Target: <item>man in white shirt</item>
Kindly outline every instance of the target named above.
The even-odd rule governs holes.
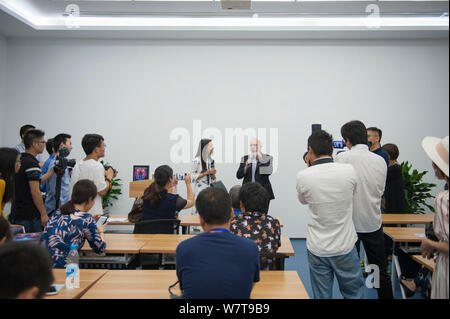
[[[367,132],[365,125],[359,121],[351,121],[342,126],[341,130],[341,134],[349,151],[341,153],[336,156],[336,162],[350,164],[355,168],[357,175],[357,185],[355,194],[353,200],[353,220],[358,237],[357,247],[359,253],[359,245],[361,240],[363,244],[369,264],[378,266],[380,274],[380,288],[377,289],[379,299],[393,299],[392,283],[387,273],[387,262],[385,254],[384,239],[381,217],[381,198],[384,191],[387,172],[386,164],[383,158],[369,150]]]
[[[313,133],[308,140],[307,169],[300,171],[297,175],[297,182],[296,186],[299,200],[302,204],[308,204],[307,250],[310,267],[310,275],[313,292],[316,299],[323,298],[328,299],[332,298],[334,275],[336,275],[341,293],[345,299],[361,299],[364,295],[364,287],[359,260],[355,245],[357,236],[352,219],[353,209],[353,195],[356,188],[357,173],[351,165],[334,163],[332,158],[333,146],[333,140],[331,135],[321,129]]]
[[[106,172],[103,166],[99,161],[99,159],[105,156],[105,146],[103,136],[96,134],[86,134],[82,140],[82,147],[87,156],[82,160],[77,162],[72,171],[70,195],[71,196],[73,188],[77,181],[84,179],[92,180],[97,187],[98,193],[96,197],[94,205],[88,212],[92,214],[103,214],[102,199],[111,189],[111,179],[115,177],[114,171],[110,167]]]

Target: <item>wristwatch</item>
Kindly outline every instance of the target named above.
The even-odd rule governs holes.
[[[112,181],[109,179],[105,177],[105,180],[111,184],[112,184]]]

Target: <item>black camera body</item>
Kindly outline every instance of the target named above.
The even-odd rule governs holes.
[[[106,172],[110,167],[114,172],[116,175],[118,172],[117,170],[112,167],[112,166],[107,164],[103,164],[103,166]]]
[[[74,159],[68,159],[67,156],[68,156],[70,152],[68,148],[64,147],[62,147],[59,151],[59,155],[56,157],[54,169],[57,174],[63,175],[65,172],[66,168],[68,168],[72,169],[76,164],[76,160]]]

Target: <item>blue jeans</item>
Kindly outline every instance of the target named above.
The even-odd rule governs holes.
[[[27,233],[43,232],[43,229],[41,225],[41,220],[39,217],[38,219],[26,220],[14,220],[10,222],[13,224],[15,224],[24,226],[26,234]]]
[[[315,299],[331,299],[333,290],[334,274],[336,276],[342,296],[346,299],[362,299],[364,296],[364,283],[360,264],[356,249],[355,247],[351,252],[345,255],[330,257],[320,257],[313,255],[308,249],[308,259],[310,267],[310,277],[313,293]]]

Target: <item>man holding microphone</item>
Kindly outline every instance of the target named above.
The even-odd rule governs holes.
[[[268,154],[263,154],[260,150],[260,141],[256,139],[250,140],[250,146],[251,154],[246,156],[242,157],[240,165],[236,175],[238,179],[243,179],[243,184],[251,182],[256,182],[263,186],[268,192],[271,200],[275,198],[274,195],[269,178],[273,171],[273,157]]]

